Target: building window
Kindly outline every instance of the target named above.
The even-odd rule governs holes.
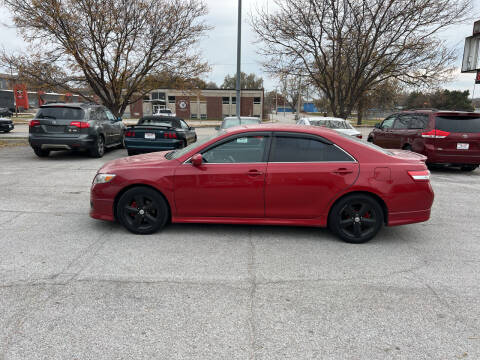
[[[229,104],[230,102],[230,101],[229,97],[222,97],[222,104]]]
[[[145,95],[143,98],[144,101],[150,101],[150,96],[149,95]]]
[[[191,119],[197,119],[197,114],[192,113],[191,115]]]
[[[236,104],[236,97],[232,97],[232,104]]]
[[[176,97],[174,96],[168,96],[168,103],[172,104],[173,102],[173,105],[176,101]]]
[[[261,104],[261,97],[254,97],[254,104]]]
[[[207,118],[207,114],[201,114],[201,120],[206,120]]]

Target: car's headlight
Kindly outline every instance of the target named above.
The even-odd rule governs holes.
[[[112,181],[115,177],[117,175],[113,174],[104,174],[98,173],[94,179],[93,184],[97,184],[108,183]]]

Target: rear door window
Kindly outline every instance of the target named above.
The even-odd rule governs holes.
[[[397,118],[394,125],[394,129],[408,129],[410,126],[411,120],[411,116],[409,115],[402,115],[398,117]]]
[[[453,133],[480,133],[480,116],[477,117],[473,116],[437,116],[435,123],[436,129]]]
[[[333,144],[328,144],[314,138],[310,138],[291,136],[274,136],[274,142],[271,156],[269,161],[272,162],[300,163],[305,162],[332,162],[353,161],[355,160],[346,153]]]
[[[422,115],[416,114],[418,115],[412,115],[410,125],[410,129],[424,129],[427,127],[429,120],[429,116],[427,115]]]

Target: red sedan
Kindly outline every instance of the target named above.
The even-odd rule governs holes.
[[[366,242],[375,236],[383,225],[391,226],[422,222],[429,219],[434,196],[429,180],[430,174],[426,167],[424,155],[402,150],[386,150],[354,138],[323,128],[268,124],[244,126],[229,129],[214,137],[171,152],[160,152],[115,160],[105,164],[96,175],[91,188],[91,217],[111,221],[117,220],[133,233],[150,234],[164,227],[168,221],[175,223],[212,223],[309,226],[328,227],[343,240],[354,243]]]

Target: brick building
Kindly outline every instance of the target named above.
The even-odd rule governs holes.
[[[227,116],[235,116],[236,110],[236,91],[233,89],[214,89],[192,90],[159,89],[153,91],[140,100],[126,109],[125,117],[137,118],[155,113],[159,109],[169,109],[179,117],[186,119],[213,120],[220,120]],[[248,89],[242,90],[241,97],[241,116],[254,116],[262,118],[263,113],[264,95],[264,89]]]

